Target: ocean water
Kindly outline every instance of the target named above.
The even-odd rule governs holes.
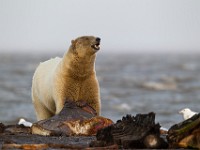
[[[200,103],[200,54],[150,54],[126,54],[100,53],[97,55],[96,70],[100,85],[102,105],[101,115],[116,121],[126,114],[130,114],[135,115],[139,113],[143,113],[156,112],[156,122],[158,122],[164,127],[168,128],[174,124],[183,120],[182,116],[177,112],[181,109],[187,107],[198,112]],[[6,124],[15,123],[22,117],[32,122],[36,121],[34,110],[31,100],[31,84],[34,71],[40,62],[56,56],[62,56],[62,53],[40,54],[10,53],[9,54],[1,53],[0,56],[0,121]]]

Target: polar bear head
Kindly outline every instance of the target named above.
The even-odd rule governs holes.
[[[90,36],[83,36],[76,38],[77,39],[71,41],[71,43],[70,50],[74,53],[75,53],[80,57],[82,57],[95,54],[100,48],[100,40],[102,40],[98,37]]]

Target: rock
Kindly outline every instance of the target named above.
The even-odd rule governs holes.
[[[31,128],[32,132],[32,134],[47,135],[56,135],[75,136],[79,135],[77,136],[85,135],[87,136],[96,135],[97,131],[112,124],[113,124],[112,120],[99,116],[97,116],[95,110],[86,103],[85,102],[81,102],[67,101],[64,106],[64,107],[60,113],[48,119],[42,120],[37,122],[33,124]]]
[[[123,149],[140,148],[167,148],[168,146],[166,142],[163,138],[160,137],[160,127],[159,123],[155,124],[155,115],[152,111],[152,113],[146,114],[139,114],[134,117],[135,116],[128,115],[122,118],[122,120],[119,120],[114,124],[98,131],[96,136],[97,140],[98,141],[95,141],[91,142],[90,146],[92,147],[101,146],[106,146],[116,144]]]

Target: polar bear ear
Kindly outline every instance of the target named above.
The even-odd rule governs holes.
[[[73,44],[75,44],[75,40],[71,40],[71,44],[75,45]]]
[[[72,51],[75,51],[76,47],[76,41],[75,40],[71,40],[71,47]]]
[[[75,48],[77,41],[75,40],[71,40],[71,45]]]

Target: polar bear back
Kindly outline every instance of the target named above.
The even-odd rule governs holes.
[[[58,66],[62,59],[58,57],[54,58],[53,58],[39,64],[39,65],[37,68],[33,77],[32,93],[32,97],[33,101],[35,100],[39,101],[44,104],[45,104],[47,108],[51,108],[53,109],[49,111],[55,112],[55,106],[52,106],[53,99],[52,94],[53,81],[54,75]],[[47,94],[42,94],[45,93]],[[48,100],[49,102],[46,101]],[[33,96],[34,94],[34,98]],[[45,99],[45,103],[44,101]]]

